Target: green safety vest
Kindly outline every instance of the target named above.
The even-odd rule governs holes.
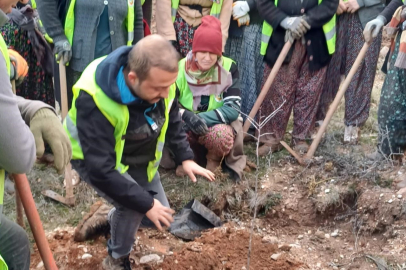
[[[211,8],[210,15],[215,17],[218,19],[219,19],[222,6],[223,2],[223,0],[220,0],[220,3],[218,4],[214,2],[213,3]],[[180,0],[172,0],[171,3],[171,8],[172,22],[174,22],[176,17],[177,11],[179,6]]]
[[[10,74],[10,60],[7,48],[7,46],[4,40],[2,35],[0,35],[0,50],[3,55],[4,59],[5,58],[8,74]],[[1,217],[3,207],[4,192],[5,174],[5,170],[0,168],[0,215]],[[8,270],[8,268],[4,260],[0,254],[0,270]],[[0,219],[0,226],[1,224],[1,218]]]
[[[75,16],[74,11],[76,0],[71,0],[65,21],[65,25],[64,29],[65,35],[70,43],[72,46],[75,23]],[[126,21],[128,35],[127,40],[127,46],[131,46],[134,39],[134,23],[135,19],[134,6],[134,1],[138,1],[136,0],[127,0],[128,6],[127,16]]]
[[[336,15],[334,15],[331,20],[324,25],[323,26],[323,30],[325,34],[328,50],[330,55],[334,53],[335,52],[336,34]],[[264,21],[262,30],[260,54],[265,55],[273,30],[272,26],[265,21]],[[278,4],[278,0],[275,0],[275,6],[279,5]],[[319,0],[318,3],[319,5],[322,1],[323,0]]]
[[[190,89],[187,82],[185,74],[185,65],[186,57],[185,59],[180,60],[178,65],[179,67],[179,71],[176,83],[180,93],[178,101],[185,109],[197,113],[200,111],[193,111],[193,94]],[[214,95],[210,95],[209,105],[207,111],[211,111],[223,106],[223,95],[221,94],[218,96]],[[223,56],[222,59],[222,65],[225,70],[230,71],[231,65],[235,62],[231,59]]]
[[[84,71],[77,83],[73,87],[73,96],[72,106],[67,115],[63,124],[72,145],[72,160],[84,160],[84,155],[80,143],[76,122],[77,112],[75,104],[77,98],[81,90],[85,91],[92,96],[95,103],[98,108],[111,124],[114,128],[115,143],[116,163],[115,169],[122,174],[128,170],[128,166],[121,163],[125,142],[122,138],[126,133],[129,120],[129,111],[127,106],[118,103],[109,98],[97,84],[95,78],[96,69],[98,65],[105,57],[103,57],[93,61]],[[150,161],[147,168],[148,181],[151,181],[157,172],[160,162],[165,141],[165,137],[169,121],[169,113],[176,94],[176,87],[173,83],[169,92],[169,97],[165,99],[165,120],[159,136],[155,153],[155,160]]]
[[[53,39],[47,34],[45,34],[44,37],[49,43],[53,43]],[[35,11],[37,8],[36,2],[35,0],[31,0],[31,6]],[[40,25],[40,27],[43,27],[42,21],[40,20],[38,20],[38,22]]]

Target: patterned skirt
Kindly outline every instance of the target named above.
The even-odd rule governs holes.
[[[16,87],[16,94],[24,98],[34,100],[38,100],[48,104],[54,107],[55,103],[54,90],[53,85],[52,76],[46,74],[37,59],[26,31],[21,30],[18,25],[11,21],[10,20],[7,24],[0,28],[4,39],[7,45],[16,51],[26,60],[29,67],[28,73],[24,81],[20,85]]]
[[[183,59],[188,53],[188,52],[192,50],[193,41],[194,35],[194,33],[197,28],[198,27],[193,27],[186,23],[181,16],[177,13],[174,24],[175,32],[176,32],[177,40],[176,48],[182,57]]]
[[[242,102],[241,107],[242,112],[247,115],[249,114],[257,98],[258,94],[261,90],[262,80],[264,72],[265,63],[263,61],[263,57],[260,53],[262,24],[254,24],[244,27],[244,28],[242,37],[229,37],[225,47],[225,54],[232,59],[237,62],[240,77],[241,93],[241,98]],[[247,118],[243,115],[244,120]]]

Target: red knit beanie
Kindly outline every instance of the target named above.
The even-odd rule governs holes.
[[[197,29],[194,34],[192,49],[192,53],[201,52],[209,52],[221,56],[222,54],[222,41],[221,22],[215,17],[210,15],[202,17],[202,23]]]

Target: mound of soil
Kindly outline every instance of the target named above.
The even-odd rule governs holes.
[[[202,270],[219,269],[229,270],[236,269],[246,269],[249,240],[249,233],[245,230],[239,230],[227,228],[215,229],[205,233],[194,242],[189,243],[179,252],[174,253],[174,255],[166,258],[161,266],[163,270],[175,269],[179,270],[184,269]],[[262,243],[260,236],[254,236],[252,240],[252,248],[250,264],[250,269],[260,270],[264,269],[287,270],[293,270],[298,268],[303,264],[289,257],[289,255],[279,251],[277,245],[266,243]],[[274,253],[280,253],[281,255],[276,261],[270,258]]]

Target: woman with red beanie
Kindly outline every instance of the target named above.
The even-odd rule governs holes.
[[[234,179],[239,180],[246,165],[246,158],[243,153],[243,140],[242,125],[239,119],[239,114],[241,99],[239,85],[239,75],[237,66],[233,60],[222,56],[222,37],[220,20],[212,16],[206,16],[202,18],[202,23],[195,33],[192,50],[179,63],[179,71],[176,83],[181,107],[182,118],[185,124],[184,128],[188,131],[190,144],[195,154],[196,161],[201,164],[207,163],[206,168],[213,171],[220,167],[223,159],[226,167]],[[177,173],[182,174],[182,168],[178,166]],[[207,153],[206,158],[201,157],[202,153]]]

